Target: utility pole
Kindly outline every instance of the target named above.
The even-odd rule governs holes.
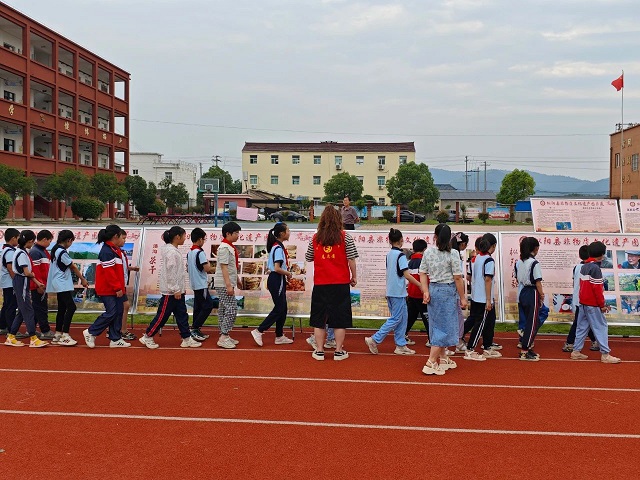
[[[212,157],[212,162],[214,162],[216,167],[218,167],[218,162],[221,162],[219,154]]]
[[[218,155],[214,155],[212,158],[212,162],[214,162],[216,167],[217,169],[218,167],[218,162],[222,161],[221,160],[221,157]],[[225,175],[222,175],[223,185],[223,192],[221,193],[226,193],[226,182]]]
[[[468,191],[468,156],[465,155],[465,191]]]
[[[484,190],[486,193],[487,189],[487,166],[491,165],[489,164],[485,161],[483,162],[484,170]]]
[[[202,169],[203,165],[202,162],[199,162],[200,176],[201,179],[202,177]]]

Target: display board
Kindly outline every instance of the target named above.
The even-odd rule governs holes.
[[[623,199],[619,200],[622,223],[622,231],[625,233],[640,233],[640,200],[631,200]]]
[[[609,199],[576,199],[554,198],[531,198],[532,213],[535,232],[564,232],[562,231],[601,233],[621,233],[621,227],[617,201]]]
[[[81,286],[78,278],[74,274],[73,276],[75,286],[74,299],[79,313],[104,311],[104,307],[99,298],[95,293],[95,273],[99,254],[102,244],[95,244],[101,227],[56,226],[40,225],[33,225],[28,228],[37,234],[41,230],[46,229],[52,232],[54,238],[49,247],[49,251],[54,247],[59,230],[68,229],[74,233],[75,241],[68,250],[70,257],[88,281],[89,285],[88,290]],[[126,242],[123,248],[128,257],[130,265],[136,266],[140,264],[141,252],[141,247],[143,239],[143,228],[136,227],[130,228],[126,227],[127,235]],[[131,303],[130,314],[135,312],[135,300],[137,293],[137,272],[130,272],[127,293]],[[57,299],[55,294],[49,294],[48,299],[49,310],[57,310]],[[4,244],[4,233],[8,226],[0,226],[0,244]]]
[[[556,233],[558,234],[533,234],[540,241],[540,249],[536,258],[540,263],[542,270],[545,303],[550,309],[549,321],[571,322],[573,318],[572,306],[573,280],[573,267],[580,262],[578,251],[581,246],[596,241],[602,241],[607,247],[606,257],[602,263],[605,291],[605,302],[612,308],[607,317],[609,324],[632,325],[640,325],[640,235],[616,234],[618,235]],[[503,267],[502,298],[504,306],[504,321],[518,321],[517,290],[517,282],[514,277],[514,266],[519,257],[519,243],[523,237],[533,235],[529,233],[500,233],[500,255]]]

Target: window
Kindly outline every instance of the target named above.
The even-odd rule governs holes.
[[[257,185],[258,183],[258,176],[256,175],[250,175],[249,179],[249,183],[252,185]]]
[[[364,156],[356,156],[356,164],[359,165],[363,165],[364,163]]]
[[[313,185],[320,185],[321,183],[321,177],[319,176],[313,176]]]
[[[292,155],[292,164],[296,165],[300,164],[300,156],[298,155]]]
[[[300,183],[300,176],[292,176],[292,185],[299,185]]]
[[[4,151],[13,152],[15,152],[15,140],[5,138],[4,141]]]
[[[313,160],[314,165],[320,165],[321,163],[321,156],[317,155],[314,155]]]
[[[631,162],[632,167],[632,171],[638,171],[638,159],[639,155],[638,154],[634,154],[633,156],[632,154],[632,164]]]
[[[384,166],[386,163],[386,157],[384,156],[378,156],[378,164]]]
[[[385,197],[381,197],[378,199],[378,203],[380,206],[384,206],[385,204]]]
[[[171,180],[172,182],[173,178],[172,172],[165,172],[165,179]]]
[[[385,177],[383,176],[378,176],[377,179],[377,184],[380,186],[384,186],[385,184]]]
[[[364,177],[362,176],[358,176],[356,177],[360,182],[362,185],[364,182]]]
[[[278,155],[271,155],[271,164],[276,165],[279,163]]]
[[[399,164],[401,165],[405,165],[407,162],[407,156],[402,155],[400,156],[399,157]]]
[[[620,166],[620,155],[621,154],[617,153],[615,155],[615,168],[619,168]]]
[[[270,183],[273,185],[278,185],[279,182],[277,181],[279,180],[277,175],[272,175],[270,178]]]
[[[250,164],[257,164],[258,162],[257,155],[250,155]]]
[[[15,94],[16,93],[5,90],[4,93],[4,99],[8,101],[15,102]]]
[[[337,155],[333,158],[335,158],[335,165],[342,165],[342,156],[337,156]]]
[[[133,169],[132,172],[133,175],[138,175],[138,169]]]

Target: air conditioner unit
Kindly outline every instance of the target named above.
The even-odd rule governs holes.
[[[342,165],[340,164],[336,164],[335,166],[336,170],[340,170],[342,169]]]
[[[379,190],[382,190],[386,187],[384,185],[378,185]]]
[[[251,185],[252,190],[253,189],[257,189],[257,185]]]
[[[378,166],[378,170],[382,170],[384,169],[384,165],[383,164],[379,164]]]

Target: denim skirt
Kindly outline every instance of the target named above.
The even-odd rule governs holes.
[[[459,313],[458,311],[459,299],[456,288],[455,283],[446,284],[442,283],[432,283],[429,285],[430,301],[427,306],[429,318],[429,341],[433,346],[442,347],[449,347],[457,344],[459,331]]]

